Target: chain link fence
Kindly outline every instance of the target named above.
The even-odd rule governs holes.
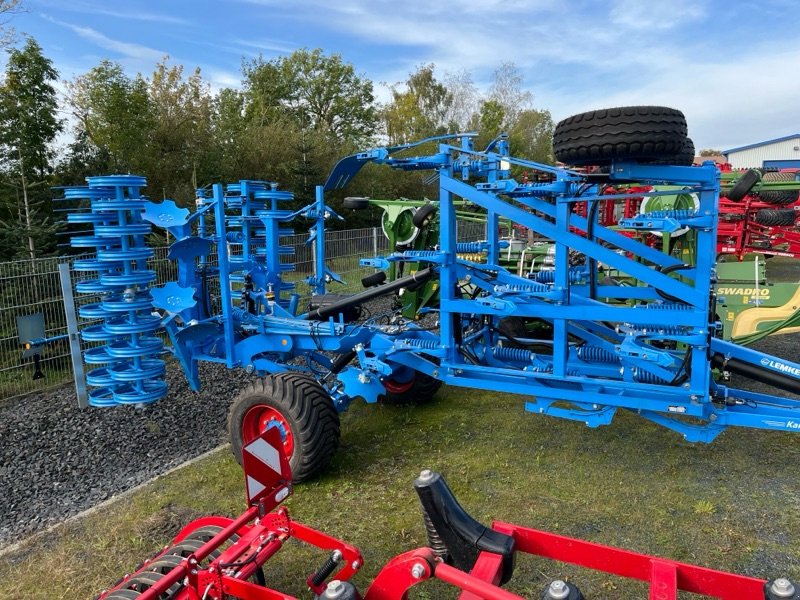
[[[58,267],[60,263],[70,263],[85,256],[69,256],[0,263],[0,400],[36,392],[41,392],[67,383],[73,380],[65,312]],[[329,268],[341,276],[343,284],[331,283],[330,290],[336,293],[352,293],[361,290],[360,281],[366,270],[359,266],[359,259],[389,253],[388,242],[379,227],[326,232],[326,254]],[[286,274],[288,279],[296,282],[302,303],[310,297],[309,288],[302,281],[314,272],[312,244],[308,244],[308,234],[296,234],[282,239],[282,244],[295,248],[295,254],[286,258],[295,264],[295,270]],[[44,345],[37,370],[33,358],[23,358],[23,341],[18,336],[17,317],[42,314],[45,338],[65,337]],[[158,247],[148,265],[157,273],[156,287],[177,279],[176,265],[168,259],[168,247]],[[482,223],[458,223],[458,241],[472,241],[483,239],[485,227]],[[74,293],[76,309],[86,304],[100,301],[97,296]],[[210,293],[214,310],[219,310],[219,281],[215,278],[211,283]],[[70,270],[73,293],[77,282],[96,275]],[[42,377],[33,379],[36,372],[41,372]],[[81,327],[90,324],[81,319]],[[212,253],[210,264],[216,264]]]

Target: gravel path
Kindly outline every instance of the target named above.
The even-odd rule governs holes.
[[[206,364],[200,368],[204,387],[200,393],[190,392],[177,363],[172,363],[168,375],[170,396],[144,408],[129,407],[78,409],[73,388],[69,386],[47,393],[0,402],[0,546],[16,542],[22,537],[83,511],[114,495],[137,485],[227,441],[225,430],[228,406],[245,382],[243,371],[229,371],[222,365]]]
[[[143,408],[127,407],[78,409],[73,386],[66,386],[53,391],[0,402],[0,548],[92,507],[112,496],[125,491],[228,441],[226,431],[228,410],[232,401],[253,377],[240,370],[230,370],[219,364],[201,363],[201,392],[191,392],[177,362],[169,361],[168,369],[169,396]],[[376,316],[391,310],[391,298],[381,298],[368,303],[369,315]]]

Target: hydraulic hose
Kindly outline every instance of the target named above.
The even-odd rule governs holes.
[[[713,366],[730,372],[735,373],[780,389],[800,395],[800,380],[795,379],[786,375],[772,371],[754,364],[743,361],[739,359],[733,358],[726,359],[724,355],[718,353],[713,355],[711,361]]]
[[[355,305],[389,294],[404,288],[421,285],[433,278],[436,273],[432,266],[419,271],[412,275],[401,278],[380,286],[369,288],[363,291],[326,306],[321,307],[311,311],[304,316],[304,320],[324,320]]]

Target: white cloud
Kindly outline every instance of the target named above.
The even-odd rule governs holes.
[[[615,0],[609,14],[611,22],[615,25],[644,31],[663,30],[670,29],[687,22],[699,20],[706,15],[706,9],[701,0]]]
[[[266,38],[254,39],[247,39],[235,38],[230,40],[233,44],[237,44],[249,50],[255,50],[259,52],[289,53],[297,49],[297,45],[283,40]]]
[[[116,53],[123,58],[130,59],[134,62],[149,64],[149,69],[169,53],[140,44],[113,39],[91,28],[76,25],[55,19],[46,15],[42,14],[43,18],[51,22],[67,28],[86,40],[93,43],[102,48]]]

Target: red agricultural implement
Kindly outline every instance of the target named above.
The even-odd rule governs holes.
[[[740,261],[747,253],[795,257],[800,257],[800,231],[796,226],[800,208],[797,188],[800,182],[795,180],[797,172],[768,172],[763,174],[760,181],[750,185],[755,177],[756,171],[748,171],[741,175],[736,183],[720,197],[720,216],[718,226],[718,254],[735,255]]]
[[[430,546],[409,551],[392,558],[380,571],[362,596],[350,580],[364,564],[359,549],[293,520],[285,507],[277,507],[292,491],[291,475],[277,429],[270,428],[244,448],[243,459],[249,508],[237,518],[204,517],[184,527],[169,546],[98,596],[96,600],[291,600],[295,597],[271,588],[262,568],[291,538],[330,553],[326,561],[305,580],[315,599],[349,600],[405,600],[411,588],[436,578],[458,589],[462,600],[521,600],[525,599],[500,587],[511,580],[518,552],[551,559],[649,583],[649,600],[677,600],[679,590],[727,600],[800,600],[800,588],[784,577],[770,581],[705,568],[610,547],[498,521],[488,528],[475,521],[458,503],[442,476],[424,469],[414,485],[420,499]],[[548,583],[538,598],[545,600],[581,600],[586,598],[574,583],[557,580]],[[623,591],[619,597],[633,598]]]

